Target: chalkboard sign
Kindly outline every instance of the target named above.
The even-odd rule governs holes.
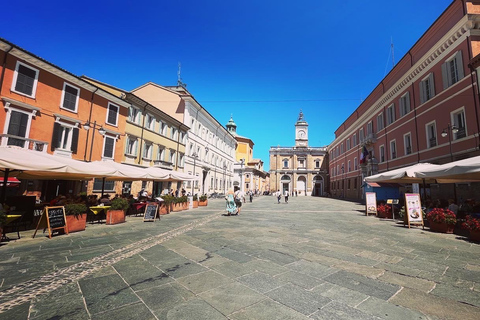
[[[62,230],[68,235],[68,229],[66,221],[65,210],[64,206],[49,207],[45,207],[41,217],[38,223],[33,237],[35,237],[38,229],[41,228],[48,229],[49,233],[49,238],[51,238],[53,231]]]
[[[149,203],[145,208],[144,217],[144,221],[155,221],[157,215],[158,209],[158,204],[153,203]]]

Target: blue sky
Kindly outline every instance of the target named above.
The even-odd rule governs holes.
[[[0,22],[0,36],[33,53],[77,75],[85,75],[127,90],[133,89],[149,81],[164,85],[176,85],[178,64],[182,64],[182,79],[195,98],[224,126],[232,114],[240,135],[248,137],[255,143],[254,156],[265,161],[265,170],[269,168],[269,147],[274,146],[294,146],[294,126],[301,108],[309,125],[309,145],[314,146],[327,146],[334,138],[334,132],[393,67],[390,46],[393,38],[395,62],[399,61],[426,30],[450,4],[452,0],[357,1],[349,0],[341,1],[298,0],[294,1],[253,0],[235,1],[222,0],[144,1],[83,1],[79,2],[22,0],[22,7],[11,1],[2,4],[2,18]]]

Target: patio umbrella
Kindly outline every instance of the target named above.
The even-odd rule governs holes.
[[[428,168],[425,168],[416,172],[416,177],[421,178],[431,179],[435,179],[439,183],[473,182],[480,181],[480,156],[476,156],[478,157],[474,157],[452,162]]]
[[[416,172],[430,168],[436,167],[438,165],[427,163],[420,163],[413,165],[380,173],[375,175],[370,176],[365,178],[366,183],[373,182],[377,182],[400,183],[419,183],[424,182],[424,177],[420,177],[416,176]]]
[[[95,161],[91,163],[97,165],[107,168],[115,169],[115,174],[111,175],[106,175],[102,177],[107,180],[127,181],[148,180],[154,180],[154,177],[148,173],[148,171],[143,167],[139,167],[131,165],[115,162],[112,160],[103,160],[99,161]],[[101,177],[103,176],[96,176]]]

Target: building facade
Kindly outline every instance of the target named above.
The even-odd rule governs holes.
[[[474,60],[480,52],[480,4],[476,1],[467,1],[455,0],[451,4],[362,103],[342,124],[335,132],[335,139],[329,147],[330,163],[329,167],[332,195],[354,199],[364,199],[362,183],[364,177],[421,162],[426,162],[439,164],[474,156],[479,154],[479,137],[480,127],[478,89],[478,68],[480,59]],[[438,194],[452,195],[450,186],[433,185],[426,191]]]
[[[186,136],[185,144],[184,171],[198,177],[197,182],[184,182],[184,188],[193,194],[201,194],[222,193],[233,186],[233,168],[236,142],[234,138],[187,90],[183,85],[171,87],[163,87],[153,83],[148,83],[132,91],[132,93],[155,106],[160,106],[162,102],[169,102],[162,110],[174,118],[182,122],[185,126],[190,128]],[[178,97],[170,97],[170,93],[174,93]]]
[[[33,152],[45,152],[59,156],[84,161],[106,160],[121,161],[125,140],[122,135],[125,127],[129,104],[104,90],[5,40],[0,39],[0,61],[2,61],[2,69],[0,79],[0,98],[3,104],[0,114],[1,145],[29,149]],[[42,199],[50,199],[59,194],[76,194],[81,191],[85,191],[85,185],[79,181],[55,180],[46,181],[37,180],[33,181],[22,181],[22,189],[40,194]]]
[[[270,190],[273,192],[279,190],[284,194],[286,190],[291,194],[296,194],[303,196],[325,196],[329,194],[328,173],[327,175],[328,166],[327,147],[310,147],[308,144],[308,124],[305,120],[302,112],[300,112],[299,117],[295,125],[295,147],[271,147],[269,152],[270,160]]]
[[[262,194],[264,192],[270,190],[269,186],[268,173],[264,171],[263,166],[264,162],[260,159],[253,159],[253,152],[254,144],[251,139],[238,135],[237,128],[232,116],[226,126],[227,129],[230,134],[235,137],[237,144],[235,152],[235,159],[233,184],[235,188],[238,188],[245,192],[249,191]]]

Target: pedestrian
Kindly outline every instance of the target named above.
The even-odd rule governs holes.
[[[298,193],[299,192],[295,191],[295,196],[298,197]]]
[[[280,204],[281,196],[280,190],[277,190],[276,194],[278,202],[278,204]]]
[[[288,203],[289,194],[288,190],[285,190],[284,196],[285,198],[285,203]]]
[[[253,193],[250,189],[249,194],[250,202],[253,202]]]
[[[239,189],[237,189],[234,194],[235,195],[234,198],[235,204],[238,210],[237,213],[238,214],[240,213],[242,205],[242,198],[244,198],[244,193]]]

